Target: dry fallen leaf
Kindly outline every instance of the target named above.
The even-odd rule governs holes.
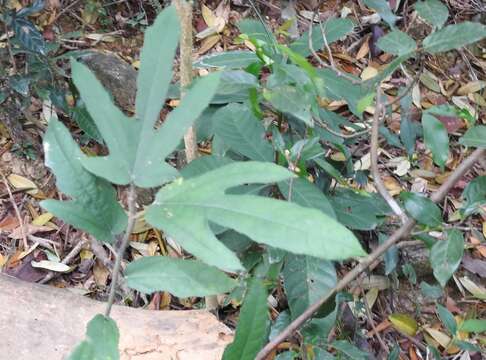
[[[56,262],[48,260],[43,260],[39,261],[31,261],[31,265],[35,268],[39,268],[56,272],[60,272],[64,273],[70,271],[71,269],[68,265],[58,262]]]
[[[9,182],[14,188],[19,189],[31,189],[25,192],[29,193],[28,194],[32,195],[36,195],[39,191],[39,190],[36,184],[32,181],[20,175],[14,174],[10,174],[7,178]]]
[[[391,322],[396,329],[410,336],[415,336],[418,330],[418,325],[414,318],[407,314],[400,314],[396,313],[390,315],[388,317]]]

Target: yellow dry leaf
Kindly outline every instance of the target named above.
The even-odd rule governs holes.
[[[153,256],[157,254],[159,247],[158,242],[156,241],[150,241],[147,248],[147,253],[148,251],[149,256]]]
[[[394,177],[390,176],[384,176],[383,179],[384,184],[386,189],[387,189],[391,196],[399,195],[402,189],[399,183]]]
[[[486,300],[486,289],[483,287],[477,284],[471,280],[466,276],[459,278],[460,281],[463,286],[476,298]]]
[[[368,306],[370,310],[372,309],[375,303],[379,293],[379,289],[375,287],[373,288],[371,288],[365,295]]]
[[[53,218],[53,214],[48,212],[46,212],[36,217],[32,222],[33,226],[34,225],[42,226],[45,225]]]
[[[451,338],[446,334],[436,329],[428,327],[427,326],[424,330],[438,343],[445,349],[446,349],[451,341]]]
[[[221,36],[216,34],[205,38],[201,43],[201,46],[198,51],[198,55],[199,53],[200,55],[205,53],[208,51],[220,41],[221,37]]]
[[[4,255],[0,253],[0,269],[6,264],[8,260],[8,256],[4,256]]]
[[[332,154],[330,156],[332,160],[341,162],[346,161],[346,156],[341,152],[336,152]]]
[[[101,261],[96,261],[93,267],[93,274],[95,281],[98,286],[106,286],[107,280],[110,273],[108,269],[103,265]]]
[[[201,13],[204,20],[206,24],[210,27],[214,26],[216,23],[216,16],[210,8],[203,4],[201,6]]]
[[[89,260],[93,258],[94,256],[93,252],[87,249],[82,249],[80,253],[80,256],[81,260]]]
[[[370,36],[368,35],[364,40],[362,45],[358,51],[356,55],[356,60],[359,60],[363,58],[368,55],[370,49],[369,48],[369,41],[368,41]]]
[[[140,67],[140,60],[136,60],[132,63],[132,67],[133,67],[138,70]]]
[[[418,330],[418,325],[415,319],[410,316],[406,314],[402,314],[396,313],[397,314],[392,314],[388,317],[391,322],[395,328],[399,331],[404,333],[410,336],[415,336]]]
[[[370,66],[368,66],[362,71],[361,75],[361,79],[365,81],[374,77],[378,74],[378,70],[377,69]]]
[[[485,237],[486,237],[486,222],[485,220],[482,224],[482,232]]]
[[[10,174],[7,178],[11,185],[17,189],[32,189],[25,192],[29,193],[27,194],[33,195],[38,194],[39,190],[36,184],[30,180],[20,175],[14,174]]]
[[[468,83],[459,88],[457,92],[458,95],[466,95],[472,93],[477,92],[483,89],[486,85],[486,81],[472,81]]]

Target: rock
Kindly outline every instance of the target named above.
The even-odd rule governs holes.
[[[116,104],[127,113],[133,113],[135,105],[136,87],[137,72],[134,68],[114,54],[98,52],[94,51],[82,56],[79,60],[91,69],[99,80],[113,97]]]
[[[0,328],[0,348],[4,359],[36,360],[41,359],[58,360],[65,359],[75,346],[84,338],[87,322],[97,314],[103,313],[105,304],[75,294],[69,290],[29,283],[0,274]],[[116,322],[120,332],[120,340],[119,347],[121,360],[167,360],[171,359],[190,360],[217,360],[221,359],[225,346],[232,341],[231,331],[210,313],[205,311],[152,311],[114,305],[112,313],[112,317]]]

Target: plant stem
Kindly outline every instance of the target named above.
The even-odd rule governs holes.
[[[397,243],[400,239],[408,235],[413,229],[416,223],[414,219],[409,219],[382,244],[366,257],[355,267],[349,272],[323,297],[311,305],[298,317],[287,326],[282,332],[266,345],[262,348],[255,358],[255,360],[263,360],[282,342],[290,336],[297,330],[324,304],[336,293],[343,290],[365,270],[370,266],[392,246]],[[436,203],[440,201],[446,196],[449,191],[476,162],[486,155],[486,149],[482,149],[478,148],[458,166],[436,192],[432,194],[431,200]]]
[[[134,226],[136,215],[136,198],[135,185],[132,183],[130,183],[128,191],[128,196],[127,200],[128,204],[128,220],[126,230],[118,251],[116,257],[115,263],[113,268],[112,279],[110,287],[110,291],[108,300],[105,312],[105,317],[109,317],[114,301],[117,287],[118,283],[118,279],[120,271],[122,259],[129,242],[130,236]]]

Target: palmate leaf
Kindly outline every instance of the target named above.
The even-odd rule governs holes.
[[[178,15],[173,7],[168,7],[157,18],[155,22],[146,32],[141,57],[141,66],[137,81],[136,114],[135,118],[131,119],[124,115],[112,102],[110,96],[87,67],[72,60],[73,80],[89,112],[92,116],[109,149],[109,156],[83,158],[82,163],[91,172],[116,184],[127,184],[131,182],[140,187],[152,187],[160,185],[175,178],[178,174],[174,168],[164,162],[165,157],[174,150],[187,130],[207,106],[216,91],[220,75],[214,74],[198,79],[186,95],[180,106],[170,113],[159,130],[153,129],[165,99],[172,75],[172,64],[180,32]]]
[[[111,242],[116,234],[121,233],[126,225],[127,219],[123,210],[116,200],[116,191],[106,180],[94,176],[82,166],[81,161],[85,156],[74,141],[66,127],[55,118],[50,118],[49,126],[43,140],[46,165],[51,168],[56,177],[58,189],[73,199],[69,201],[43,200],[41,206],[64,221],[91,234],[100,241]]]
[[[244,184],[280,182],[293,176],[288,170],[275,164],[254,162],[236,162],[219,168],[188,180],[180,179],[162,188],[158,193],[155,202],[146,211],[146,220],[155,227],[162,229],[188,251],[205,262],[225,270],[243,270],[240,260],[215,237],[209,226],[209,222],[233,229],[257,242],[299,254],[304,254],[326,259],[342,259],[365,254],[353,233],[333,219],[318,210],[306,208],[288,202],[251,195],[231,195],[224,193],[228,189]]]

